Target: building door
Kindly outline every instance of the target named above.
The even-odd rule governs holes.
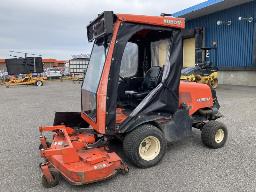
[[[195,44],[196,40],[195,42],[195,37],[191,38],[188,38],[183,40],[183,67],[194,67],[195,65]]]

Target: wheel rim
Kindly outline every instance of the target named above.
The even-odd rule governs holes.
[[[41,81],[37,81],[37,86],[42,86],[42,82]]]
[[[148,136],[140,143],[139,150],[139,154],[141,158],[147,161],[150,161],[154,159],[159,155],[160,151],[160,143],[159,139],[153,136]]]
[[[223,141],[225,134],[223,130],[222,129],[218,129],[215,135],[215,142],[217,143],[221,143]]]

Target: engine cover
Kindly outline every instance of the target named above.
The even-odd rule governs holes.
[[[208,85],[204,84],[191,82],[186,82],[182,81],[180,82],[179,95],[179,104],[186,103],[186,104],[189,108],[189,115],[192,115],[200,109],[209,108],[211,109],[213,106],[213,99],[211,89]]]

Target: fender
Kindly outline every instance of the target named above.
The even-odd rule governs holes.
[[[185,137],[190,136],[191,136],[192,132],[192,124],[193,120],[192,119],[189,115],[189,113],[187,109],[180,109],[176,111],[176,112],[173,116],[169,117],[161,115],[153,114],[155,115],[145,116],[140,116],[136,119],[134,121],[130,121],[131,123],[121,125],[118,129],[119,133],[128,133],[132,131],[141,125],[144,124],[148,123],[153,125],[157,127],[163,132],[165,137],[168,142],[171,142],[180,140]]]
[[[117,132],[121,134],[130,132],[137,128],[139,126],[143,124],[149,123],[154,125],[155,126],[159,128],[161,127],[159,122],[163,122],[161,121],[168,122],[172,118],[158,114],[153,114],[151,115],[143,115],[136,117],[137,118],[131,121],[130,122],[129,120],[127,124],[126,121],[120,125],[121,126],[117,128]],[[128,118],[130,118],[129,116]]]

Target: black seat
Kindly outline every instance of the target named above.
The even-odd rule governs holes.
[[[152,67],[147,71],[143,80],[142,85],[138,90],[138,91],[133,90],[129,91],[125,91],[125,94],[130,98],[134,98],[138,100],[141,100],[145,98],[161,81],[162,77],[162,71],[161,67],[157,66],[153,66],[155,67]]]

